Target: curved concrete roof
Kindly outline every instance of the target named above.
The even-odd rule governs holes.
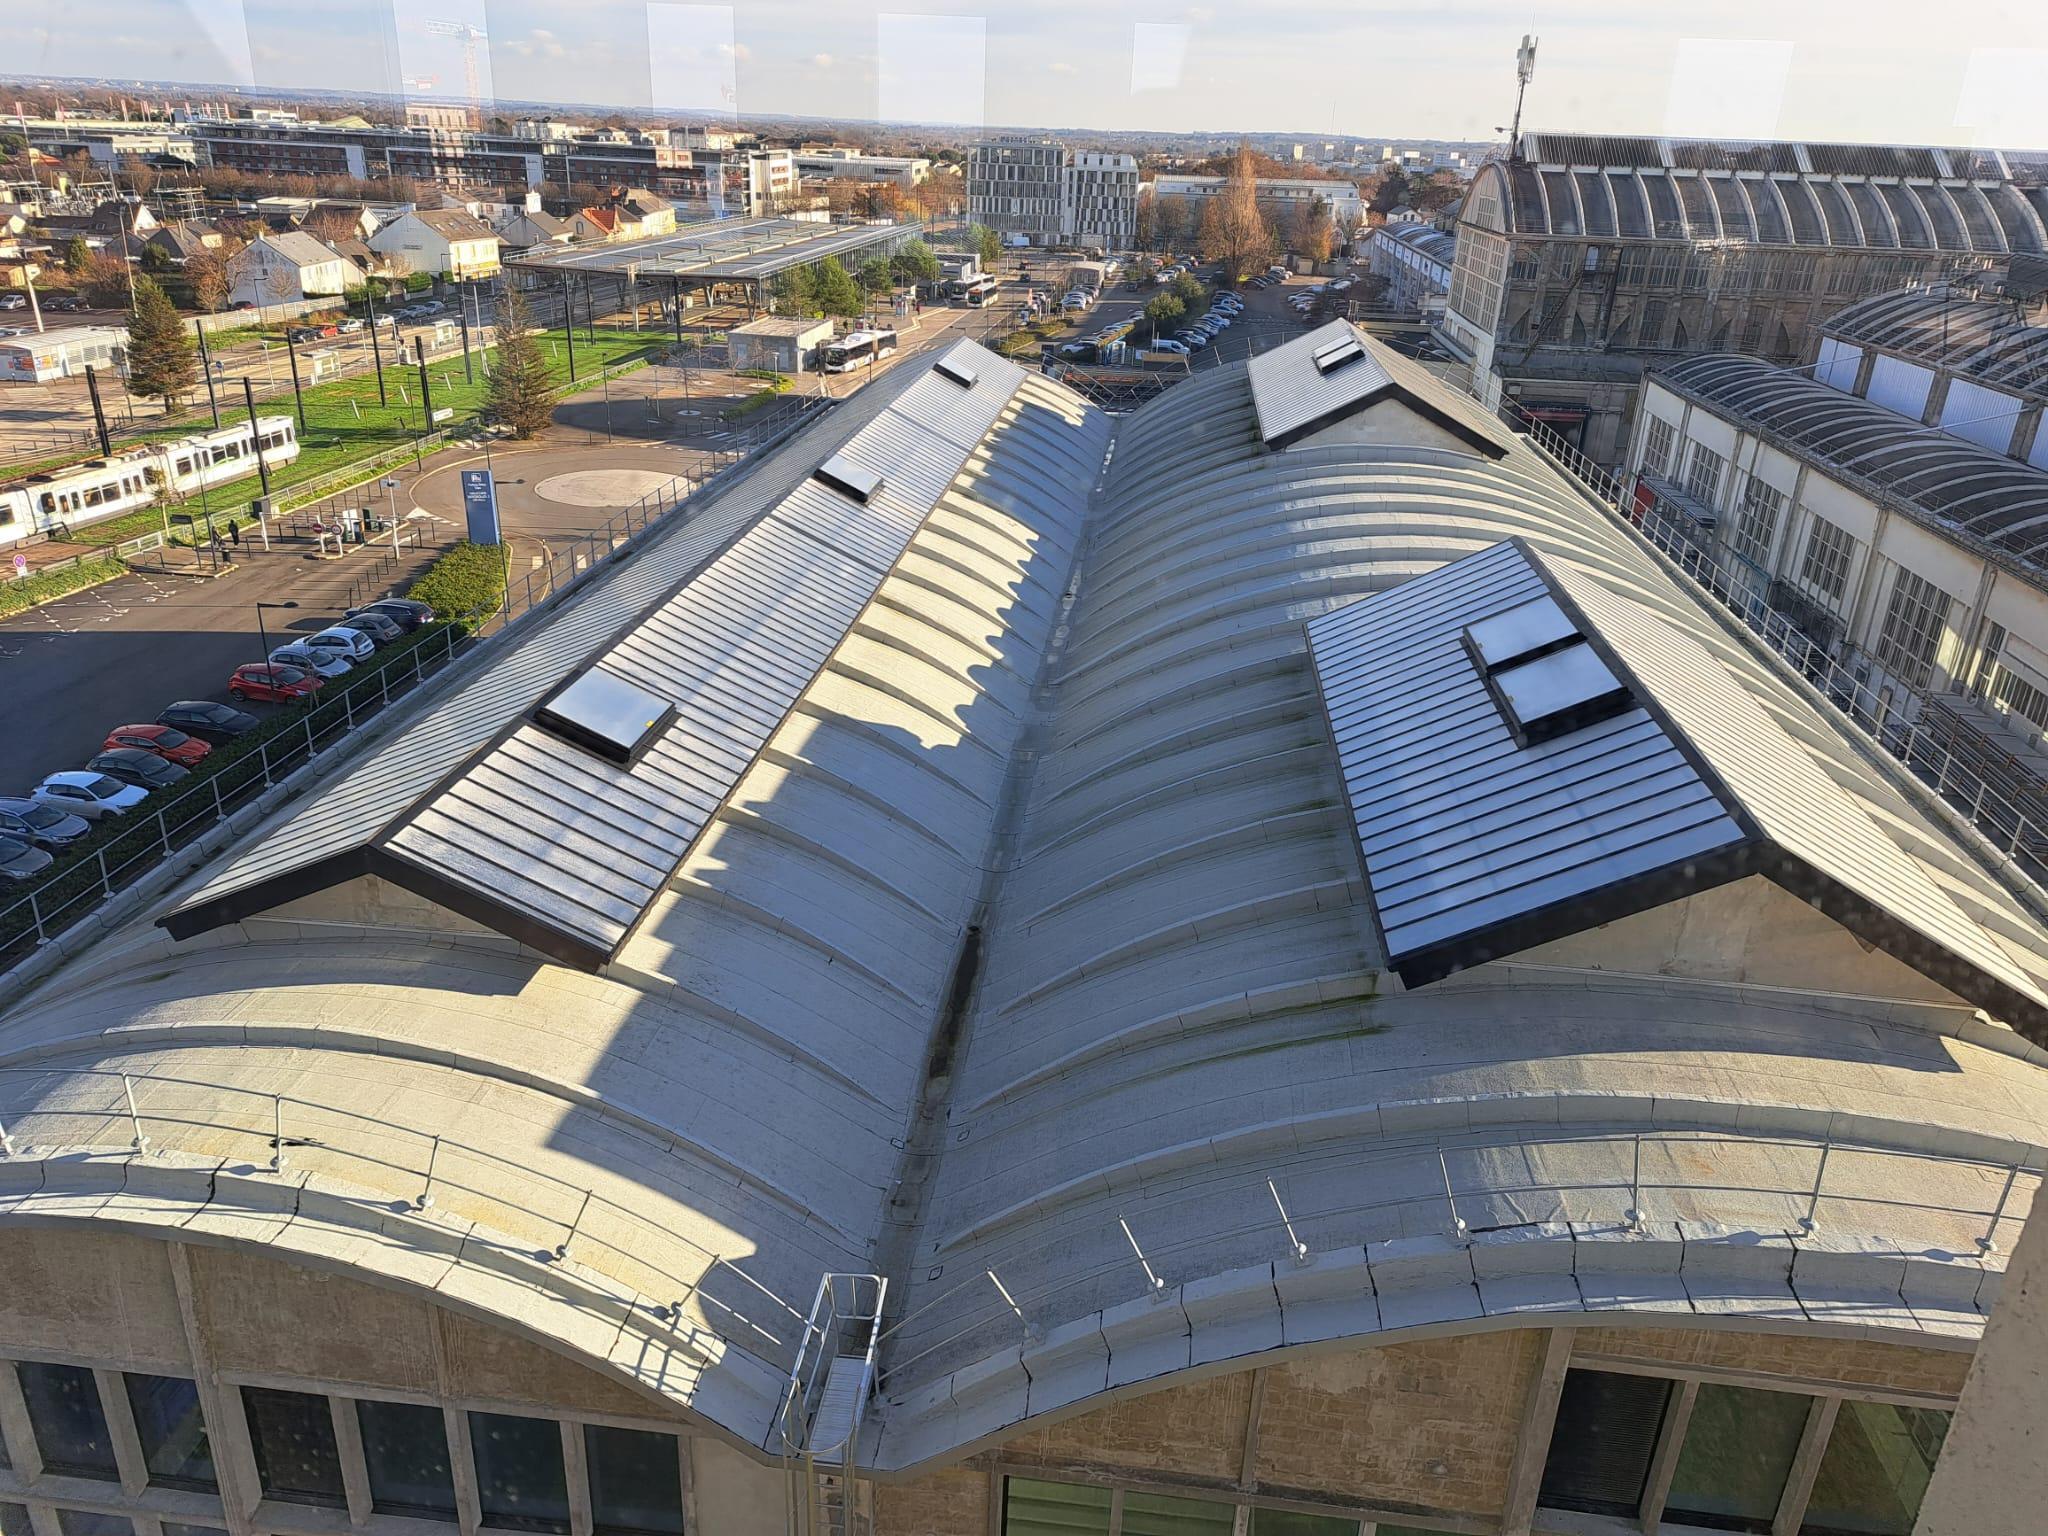
[[[1204,1364],[1411,1330],[1486,1326],[1529,1309],[1592,1309],[1968,1340],[2000,1268],[1977,1252],[2010,1164],[2030,1163],[2048,1099],[2038,1049],[1778,887],[1732,884],[1407,992],[1386,966],[1303,626],[1339,606],[1518,537],[1584,599],[1672,629],[1748,703],[2029,986],[2048,972],[2035,895],[2001,883],[1994,857],[1844,737],[1820,707],[1522,442],[1375,346],[1390,377],[1284,449],[1268,447],[1245,369],[1206,371],[1115,426],[1054,383],[1027,375],[608,965],[586,975],[369,875],[181,941],[142,924],[110,935],[0,1020],[0,1118],[27,1155],[0,1161],[0,1220],[103,1220],[340,1267],[538,1332],[754,1446],[774,1446],[780,1386],[821,1272],[887,1273],[895,1300],[865,1460],[896,1467],[953,1455],[1023,1419]],[[862,425],[835,412],[770,470],[792,485]],[[428,696],[367,752],[371,762],[441,706]],[[1333,326],[1268,355],[1305,369]],[[120,1073],[135,1085],[147,1155],[133,1148]],[[2022,1217],[2036,1180],[2024,1175],[2005,1211]]]

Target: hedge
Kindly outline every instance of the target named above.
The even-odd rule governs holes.
[[[729,421],[741,418],[774,403],[783,392],[772,387],[765,387],[735,404],[722,410],[722,418]]]
[[[995,349],[1000,355],[1012,358],[1028,354],[1036,354],[1042,345],[1041,338],[1027,328],[1005,335],[996,341]]]
[[[408,589],[406,597],[429,605],[439,618],[459,623],[472,632],[504,605],[506,590],[505,552],[502,546],[474,544],[464,539],[436,559]]]
[[[97,556],[83,559],[67,567],[35,572],[23,578],[7,580],[0,588],[0,616],[12,615],[49,601],[114,579],[128,572],[125,563],[113,556]]]

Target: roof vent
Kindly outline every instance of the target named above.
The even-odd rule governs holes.
[[[1633,695],[1554,597],[1543,596],[1469,625],[1462,632],[1462,640],[1518,746],[1529,747],[1578,731],[1634,707]]]
[[[1311,355],[1319,374],[1327,375],[1361,359],[1366,354],[1356,337],[1348,335],[1315,350]]]
[[[863,505],[867,504],[873,495],[883,484],[883,476],[850,461],[841,455],[834,454],[815,470],[813,479]]]
[[[943,358],[935,364],[934,372],[964,388],[971,388],[977,383],[978,375],[972,370]]]
[[[535,724],[619,767],[633,767],[657,735],[676,717],[676,706],[612,672],[593,666],[550,695],[534,711]]]

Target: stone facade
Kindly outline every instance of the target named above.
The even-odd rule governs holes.
[[[1949,1396],[1959,1394],[1972,1357],[1966,1349],[1922,1349],[1855,1339],[1716,1329],[1604,1328],[1579,1329],[1574,1338],[1574,1359],[1595,1355],[1680,1367],[1740,1372]]]

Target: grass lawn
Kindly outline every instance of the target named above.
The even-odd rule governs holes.
[[[271,474],[274,492],[341,470],[355,462],[410,443],[424,427],[418,367],[385,368],[388,405],[379,407],[376,375],[370,372],[305,389],[306,420],[298,459]],[[644,355],[669,344],[663,332],[599,327],[594,342],[580,329],[575,344],[578,379],[594,379],[598,368]],[[447,425],[458,425],[476,416],[487,389],[480,360],[496,349],[482,351],[473,384],[465,382],[461,356],[428,364],[434,407],[455,413]],[[79,529],[79,541],[107,545],[161,528],[162,517],[151,508]],[[569,384],[568,354],[561,330],[535,333],[544,356],[550,356],[550,374],[559,387]],[[147,430],[124,442],[160,440],[184,436],[210,426],[210,416],[189,414],[175,422]],[[257,403],[260,414],[294,414],[293,400],[289,396]],[[254,485],[254,475],[228,482],[232,504],[245,500],[244,482]],[[248,411],[239,404],[230,409],[223,397],[222,424],[245,420]]]

